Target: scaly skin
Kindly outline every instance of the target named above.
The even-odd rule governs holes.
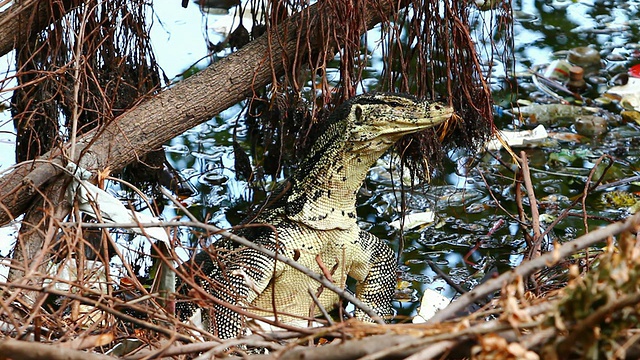
[[[356,195],[373,163],[401,137],[441,123],[454,114],[451,108],[435,102],[417,100],[412,97],[395,94],[368,94],[355,97],[339,107],[333,112],[320,136],[276,200],[264,207],[256,218],[251,220],[251,227],[242,228],[237,234],[297,261],[315,272],[323,273],[318,257],[326,270],[332,271],[332,281],[343,288],[348,276],[357,280],[356,296],[383,317],[391,314],[391,303],[396,281],[396,261],[393,251],[380,239],[358,228],[356,217]],[[333,309],[339,300],[339,296],[328,290],[319,291],[319,284],[302,273],[255,250],[241,247],[227,239],[214,244],[216,252],[203,251],[196,255],[194,261],[208,278],[196,278],[204,290],[223,301],[246,308],[253,313],[264,316],[277,316],[278,320],[287,322],[308,316],[314,303],[308,293],[309,289],[319,295],[320,304],[327,310]],[[242,334],[245,317],[221,305],[213,304],[204,312],[209,331],[222,338],[230,338]],[[195,307],[177,304],[183,318],[191,315]],[[365,321],[372,321],[363,311],[356,310],[356,317]],[[314,315],[321,315],[316,305]]]

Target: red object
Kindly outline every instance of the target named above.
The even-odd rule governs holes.
[[[640,64],[639,64],[631,67],[628,72],[630,76],[637,77],[635,78],[640,78]]]

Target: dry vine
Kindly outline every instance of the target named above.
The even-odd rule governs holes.
[[[98,217],[89,221],[73,206],[64,205],[65,181],[47,183],[46,173],[32,191],[42,199],[23,220],[9,281],[0,283],[0,359],[9,354],[15,359],[42,358],[107,358],[100,352],[127,359],[166,357],[221,356],[229,353],[240,354],[248,347],[271,348],[271,355],[250,355],[256,358],[341,358],[346,359],[427,358],[439,356],[485,358],[493,354],[524,358],[544,354],[561,358],[589,350],[589,341],[610,345],[614,354],[634,354],[637,338],[625,336],[632,325],[625,316],[637,317],[637,289],[633,289],[639,259],[634,237],[640,222],[639,216],[597,230],[539,256],[467,293],[431,321],[451,319],[468,305],[500,290],[500,297],[478,313],[451,322],[428,325],[363,325],[351,320],[335,322],[319,328],[298,328],[269,319],[257,319],[288,331],[272,333],[255,328],[255,335],[224,341],[180,321],[173,314],[174,301],[181,301],[157,283],[160,276],[145,278],[140,274],[161,272],[194,248],[182,248],[175,237],[169,249],[150,241],[142,246],[118,243],[115,239],[123,228],[163,226],[170,234],[191,233],[203,242],[217,234],[251,247],[252,243],[191,216],[191,222],[108,224]],[[401,1],[392,3],[360,0],[346,1],[326,0],[310,7],[306,1],[251,1],[235,9],[251,12],[254,32],[243,32],[241,27],[226,40],[240,59],[242,47],[264,40],[268,55],[257,62],[270,64],[271,78],[267,86],[256,71],[239,95],[250,95],[245,122],[252,128],[253,165],[240,146],[235,147],[237,171],[249,179],[261,174],[281,177],[288,163],[293,163],[310,141],[313,128],[327,110],[366,87],[363,81],[374,42],[361,41],[363,34],[380,20],[385,66],[377,90],[410,92],[423,97],[442,98],[454,106],[461,117],[454,127],[416,136],[399,145],[408,166],[418,175],[428,175],[435,166],[424,161],[440,159],[452,146],[476,150],[492,129],[490,88],[484,79],[492,57],[478,55],[468,23],[472,22],[471,1]],[[144,1],[87,1],[61,4],[68,14],[51,14],[49,27],[35,22],[38,6],[31,15],[21,10],[18,15],[32,31],[17,52],[16,81],[11,109],[18,133],[18,162],[50,154],[57,172],[64,161],[87,158],[91,144],[107,132],[124,128],[125,110],[137,106],[159,89],[160,79],[146,36]],[[607,252],[599,261],[597,269],[580,279],[572,267],[572,278],[562,294],[542,301],[530,298],[523,290],[523,279],[613,235],[622,240],[621,253]],[[526,157],[522,155],[522,178],[530,200],[534,234],[529,246],[537,250],[537,243],[544,235],[537,223],[535,194],[530,183]],[[366,310],[366,306],[322,277],[277,254],[268,253],[320,282],[326,289]],[[510,7],[508,0],[493,12],[498,26],[508,30]],[[131,142],[124,131],[118,140],[135,149],[135,157],[150,151]],[[572,302],[578,298],[593,306],[591,315]],[[338,52],[338,77],[332,78],[328,70]],[[178,273],[184,281],[196,287],[192,274]],[[2,210],[8,219],[18,217],[5,203]],[[248,310],[235,305],[234,310],[255,318]],[[521,202],[520,223],[528,226]],[[289,145],[297,150],[295,154],[282,153]],[[150,256],[157,266],[147,270]],[[111,169],[100,168],[101,179]],[[592,286],[607,296],[588,291]],[[232,54],[225,59],[214,62],[234,61]],[[221,301],[212,297],[192,300]],[[7,91],[8,77],[0,86]],[[114,148],[125,145],[107,141]],[[46,159],[31,162],[34,167]],[[327,346],[307,346],[327,342]]]

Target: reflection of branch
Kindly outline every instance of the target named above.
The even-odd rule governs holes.
[[[584,235],[574,240],[568,242],[550,252],[546,253],[535,259],[523,263],[509,272],[503,274],[498,277],[478,286],[471,291],[461,296],[458,300],[453,302],[446,308],[437,313],[427,323],[432,323],[446,320],[453,317],[467,306],[476,301],[502,288],[504,284],[512,283],[519,277],[525,278],[541,268],[555,264],[560,260],[578,251],[586,248],[624,231],[636,231],[640,224],[640,212],[628,218],[625,222],[620,221],[598,229]]]

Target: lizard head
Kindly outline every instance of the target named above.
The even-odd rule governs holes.
[[[437,125],[452,117],[453,109],[440,103],[421,100],[405,95],[379,93],[361,95],[353,98],[341,105],[331,114],[307,155],[292,178],[292,188],[287,197],[286,213],[289,219],[303,223],[315,229],[347,229],[355,225],[355,202],[357,193],[371,165],[388,149],[403,136]]]
[[[454,113],[452,108],[438,102],[418,99],[408,95],[381,93],[362,95],[354,98],[349,101],[347,121],[347,142],[354,143],[355,147],[362,149],[363,145],[374,151],[387,149],[404,135],[417,132],[439,124],[451,118]]]
[[[396,142],[405,135],[417,132],[444,122],[454,116],[454,110],[450,107],[438,102],[426,100],[420,100],[410,95],[386,93],[373,93],[354,97],[338,107],[330,116],[322,128],[318,132],[319,136],[314,143],[302,164],[298,176],[305,177],[310,174],[315,178],[326,170],[321,165],[329,165],[336,161],[339,151],[355,156],[368,156],[374,161]],[[364,162],[361,166],[370,166],[372,162]],[[311,174],[314,170],[318,172]]]

